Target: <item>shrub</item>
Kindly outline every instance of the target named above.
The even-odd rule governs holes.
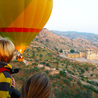
[[[36,62],[40,61],[36,59],[35,59]]]
[[[54,93],[56,97],[56,98],[60,98],[60,93],[58,89],[54,89]]]
[[[40,41],[40,43],[43,43],[43,41]]]
[[[60,79],[61,78],[57,73],[56,78]]]
[[[46,42],[49,42],[48,38],[47,40],[46,38]]]
[[[49,72],[49,71],[47,70],[45,71],[48,76]]]
[[[52,83],[52,87],[55,87],[57,85],[53,84]]]
[[[79,81],[76,83],[79,85],[81,85],[81,82]]]
[[[40,62],[40,64],[44,64],[45,66],[46,62]]]
[[[83,69],[81,69],[81,73],[84,73],[86,71]]]
[[[92,86],[88,85],[84,85],[85,88],[90,89],[98,94],[98,90],[97,90]]]
[[[38,65],[38,63],[34,62],[36,63],[32,63],[32,65]]]
[[[17,60],[13,60],[13,62],[19,62]]]
[[[85,70],[88,71],[88,67],[86,67]]]
[[[93,75],[94,74],[89,75],[92,77]]]
[[[68,78],[71,82],[72,78],[71,77]]]
[[[40,53],[40,58],[43,57],[42,53],[41,55]]]
[[[65,84],[70,85],[70,81],[67,79],[63,79],[64,83],[67,83]]]
[[[30,65],[25,66],[28,68],[29,66]]]
[[[62,48],[59,52],[63,53],[63,52]]]
[[[46,63],[46,66],[50,67],[52,66],[48,63]]]
[[[64,71],[60,71],[60,75],[65,76],[66,76],[66,72]]]
[[[71,49],[70,52],[73,53],[76,51],[73,49]]]
[[[30,78],[28,77],[30,76],[26,76],[26,79]]]
[[[22,70],[22,68],[20,67],[17,69]]]
[[[59,50],[54,46],[54,48],[57,52]]]
[[[54,78],[54,76],[50,75],[49,74],[49,77],[52,81]]]
[[[24,83],[25,79],[25,78],[22,77],[20,78]]]
[[[42,68],[42,70],[46,68],[42,67],[41,70]]]
[[[34,67],[34,70],[39,72],[39,68],[38,67]]]

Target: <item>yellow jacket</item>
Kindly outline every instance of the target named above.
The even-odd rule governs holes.
[[[0,62],[0,98],[11,98],[11,94],[13,90],[14,89],[12,85],[12,81],[11,77],[10,72],[9,72],[12,68],[12,66],[4,62]],[[7,69],[7,70],[6,71],[6,69]],[[8,70],[9,70],[9,71],[8,71]]]

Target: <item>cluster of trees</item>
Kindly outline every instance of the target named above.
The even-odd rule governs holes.
[[[55,88],[54,91],[53,91],[56,97],[57,98],[93,98],[91,90],[86,90],[88,91],[84,90],[81,90],[77,88],[77,93],[74,92],[76,91],[70,90],[69,91],[67,86],[65,87],[61,90]]]
[[[71,49],[70,52],[73,53],[76,51],[73,49]],[[63,53],[63,50],[62,49],[58,52]]]
[[[96,89],[92,86],[88,85],[84,85],[84,87],[93,91],[97,93],[98,95],[98,90]]]
[[[87,82],[93,85],[98,86],[98,83],[96,82],[87,80]]]

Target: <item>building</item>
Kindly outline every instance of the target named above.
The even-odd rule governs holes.
[[[70,58],[79,58],[84,57],[89,60],[90,59],[98,59],[98,48],[94,48],[96,49],[86,49],[84,50],[86,51],[82,52],[77,51],[79,52],[76,51],[75,53],[70,53],[70,51],[68,50],[63,50],[63,53],[66,54],[67,57]]]
[[[98,49],[97,48],[95,49],[86,49],[86,57],[85,55],[86,59],[98,59]]]

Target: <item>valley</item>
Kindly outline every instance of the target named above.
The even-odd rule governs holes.
[[[97,45],[94,45],[93,42],[91,42],[87,40],[79,38],[74,40],[63,36],[58,36],[50,31],[46,29],[43,29],[39,34],[30,44],[26,49],[23,54],[23,58],[24,58],[23,62],[20,62],[16,60],[17,51],[16,51],[12,60],[10,63],[14,68],[18,68],[20,69],[19,73],[12,75],[15,79],[16,83],[16,89],[21,92],[21,88],[26,79],[27,79],[33,74],[38,72],[39,73],[45,74],[50,80],[51,82],[51,87],[52,89],[51,94],[51,98],[98,98],[98,63],[92,63],[93,60],[87,60],[83,58],[69,58],[65,55],[61,53],[60,52],[61,48],[62,50],[69,49],[77,49],[80,51],[84,51],[84,48],[97,48]]]
[[[19,62],[14,59],[12,60],[10,64],[13,65],[14,68],[19,68],[20,70],[20,72],[12,76],[15,78],[16,82],[16,87],[21,93],[21,88],[25,80],[27,79],[33,74],[37,72],[39,72],[45,74],[50,79],[51,83],[52,91],[51,98],[67,98],[65,97],[73,98],[77,98],[77,96],[83,96],[79,98],[88,98],[86,97],[93,98],[97,98],[98,96],[97,87],[98,83],[94,81],[92,82],[93,79],[97,79],[98,77],[98,72],[97,74],[98,69],[96,64],[96,66],[88,63],[85,63],[73,62],[70,60],[60,57],[58,53],[57,55],[56,53],[49,50],[48,48],[28,46],[23,55],[25,60],[29,63],[26,64],[22,62]],[[89,75],[88,77],[86,73],[89,73]],[[89,95],[88,93],[90,93],[90,97]]]

